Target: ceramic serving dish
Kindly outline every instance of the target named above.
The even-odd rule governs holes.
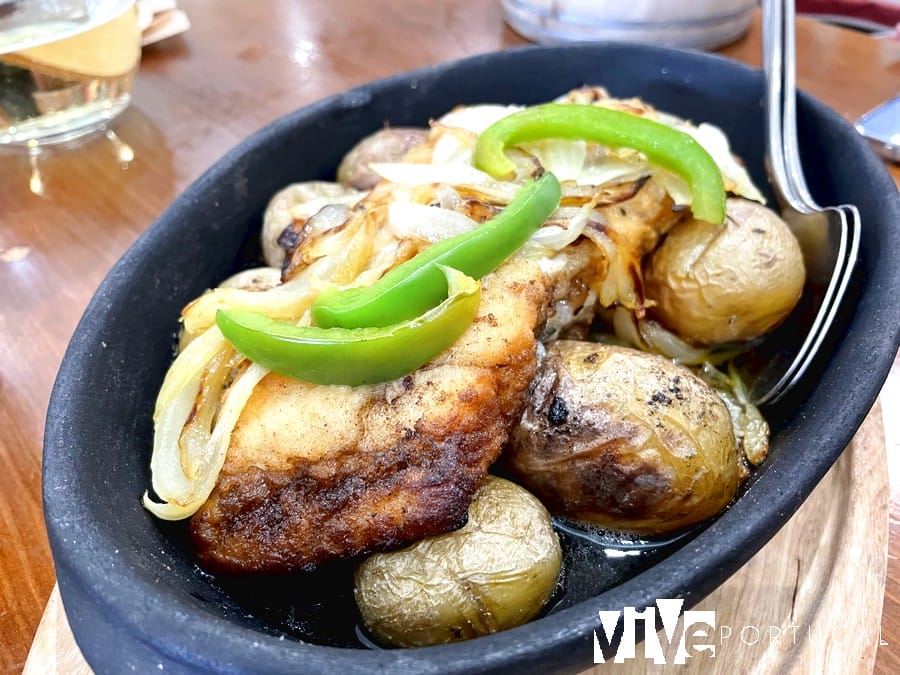
[[[773,426],[771,455],[723,515],[670,545],[615,559],[607,555],[608,542],[565,539],[568,571],[565,589],[547,615],[524,626],[487,637],[446,646],[404,650],[372,649],[358,629],[346,569],[279,579],[237,581],[210,577],[197,567],[182,524],[159,523],[143,509],[139,499],[149,483],[153,401],[173,355],[179,310],[184,304],[252,259],[263,210],[272,194],[291,181],[332,178],[339,160],[356,141],[384,125],[422,125],[460,103],[546,101],[582,84],[601,84],[617,97],[640,96],[664,110],[721,126],[759,184],[765,186],[762,73],[712,55],[622,44],[530,47],[479,56],[391,77],[305,107],[271,124],[228,153],[171,205],[112,269],[84,314],[62,363],[49,407],[45,440],[43,490],[46,520],[63,601],[78,644],[95,672],[342,672],[545,672],[590,666],[599,611],[648,606],[663,598],[683,598],[688,608],[732,574],[782,526],[841,453],[874,403],[897,348],[900,328],[900,269],[891,255],[900,252],[900,197],[887,171],[852,127],[830,109],[805,94],[799,98],[800,143],[812,190],[820,204],[855,202],[862,216],[863,240],[851,297],[844,305],[837,330],[800,388],[765,412]]]

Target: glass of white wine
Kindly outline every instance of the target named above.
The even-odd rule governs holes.
[[[140,63],[141,37],[135,0],[0,0],[0,146],[23,146],[31,149],[72,140],[106,128],[107,124],[129,106],[135,76]]]

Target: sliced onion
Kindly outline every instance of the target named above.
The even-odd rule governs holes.
[[[378,204],[359,212],[334,231],[310,241],[304,249],[304,254],[310,262],[307,266],[299,268],[295,267],[293,273],[309,280],[311,286],[317,280],[328,280],[335,283],[346,283],[354,279],[367,264],[374,251],[373,242],[386,219],[387,210],[382,204]]]
[[[200,470],[203,464],[202,459],[190,455],[204,450],[206,444],[202,438],[187,439],[192,443],[188,453],[182,453],[182,434],[196,408],[204,404],[198,400],[209,367],[223,364],[227,352],[234,352],[217,327],[213,327],[190,343],[175,360],[167,373],[157,398],[154,416],[154,442],[151,464],[152,483],[154,491],[166,502],[177,501],[192,492],[197,475],[187,475]],[[145,495],[145,504],[150,501]],[[222,392],[216,391],[216,398]]]
[[[416,186],[445,184],[454,186],[458,192],[468,198],[474,198],[487,204],[504,205],[511,201],[521,186],[519,182],[497,180],[471,166],[451,163],[447,164],[373,164],[371,169],[387,180],[403,185]]]
[[[340,195],[316,198],[302,203],[293,205],[290,210],[291,215],[294,220],[303,220],[312,217],[323,209],[329,206],[340,206],[351,207],[358,203],[361,198],[365,197],[365,192],[344,188],[344,193]]]
[[[487,104],[459,107],[432,123],[431,128],[432,153],[431,162],[436,164],[453,163],[471,165],[474,149],[479,134],[495,122],[522,108],[518,106],[504,106]]]
[[[182,464],[181,450],[179,441],[182,429],[190,414],[200,389],[201,374],[198,373],[167,406],[163,407],[155,422],[153,450],[150,464],[151,472],[151,483],[159,498],[165,502],[176,501],[179,495],[189,495],[192,490],[192,481],[185,474]],[[154,501],[145,493],[143,501],[146,508],[161,518],[167,518],[165,505]],[[168,508],[177,508],[177,503]]]
[[[613,331],[616,337],[623,345],[648,352],[648,346],[645,342],[643,337],[637,326],[637,322],[632,312],[623,306],[618,306],[613,310],[612,321]]]
[[[372,284],[383,276],[386,272],[416,255],[420,249],[409,239],[381,246],[378,253],[366,269],[353,281],[352,286],[367,286]]]
[[[332,181],[308,181],[306,182],[290,184],[276,193],[270,200],[264,214],[264,224],[271,219],[276,220],[284,225],[290,224],[292,220],[304,220],[312,216],[325,206],[329,204],[356,204],[366,193]]]
[[[737,161],[731,151],[728,138],[720,128],[708,123],[702,123],[698,126],[685,124],[679,128],[688,133],[705,148],[719,167],[726,181],[726,189],[736,194],[762,203],[766,201],[761,192],[757,189],[745,168]]]
[[[476,221],[460,213],[444,208],[408,202],[394,202],[389,207],[388,218],[389,226],[398,239],[417,238],[432,243],[473,230],[479,225]]]
[[[600,304],[604,307],[610,307],[617,303],[621,304],[630,309],[636,309],[642,306],[643,300],[642,295],[636,285],[636,276],[632,273],[639,262],[632,260],[628,252],[624,252],[607,233],[597,228],[590,227],[585,229],[585,233],[602,251],[608,262],[608,273],[596,290]]]
[[[717,391],[729,410],[736,439],[744,455],[753,466],[757,466],[763,462],[768,453],[770,432],[769,425],[757,407],[753,404],[743,379],[734,367],[730,366],[727,375],[707,362],[698,373]]]
[[[203,455],[191,459],[196,472],[191,476],[186,475],[177,450],[177,442],[173,443],[166,430],[158,429],[156,435],[163,438],[155,444],[151,465],[153,488],[162,503],[153,500],[147,492],[143,497],[143,505],[159,518],[167,520],[178,520],[190,517],[205,503],[214,488],[226,457],[233,430],[256,385],[269,372],[264,368],[252,363],[229,388],[222,402],[216,423],[208,442],[203,444]]]
[[[266,266],[247,269],[237,273],[228,278],[219,285],[219,288],[235,288],[244,290],[255,291],[269,290],[281,284],[281,271],[279,268]]]
[[[510,105],[481,104],[457,107],[437,120],[440,125],[462,129],[479,134],[496,122],[522,109],[522,106]]]
[[[234,308],[262,312],[277,320],[297,320],[308,308],[313,299],[308,282],[295,284],[289,287],[285,284],[266,291],[253,291],[231,288],[218,288],[201,296],[188,305],[183,312],[183,322],[185,331],[192,335],[198,335],[214,326],[216,313],[220,309]]]
[[[474,148],[477,141],[477,134],[460,129],[454,129],[440,126],[436,126],[433,132],[436,138],[433,145],[431,159],[432,163],[440,164],[451,163],[467,165],[471,165],[474,152]]]
[[[186,476],[194,476],[202,471],[202,465],[198,463],[204,455],[203,448],[209,441],[225,387],[233,371],[245,358],[229,345],[215,355],[204,370],[194,406],[183,427],[179,439],[181,465]]]
[[[435,197],[438,201],[438,205],[442,208],[457,211],[461,211],[465,203],[461,196],[452,186],[441,184],[435,189]]]
[[[542,168],[554,174],[560,182],[577,180],[581,175],[585,164],[587,143],[579,140],[545,139],[543,140],[520,144],[518,147],[537,158],[539,163]]]
[[[502,194],[507,202],[511,200],[520,185],[506,181],[498,181],[488,174],[469,165],[453,163],[433,164],[389,163],[372,163],[371,168],[377,174],[388,181],[405,185],[425,185],[443,183],[459,186],[475,186],[487,189],[494,193]]]
[[[280,268],[285,251],[278,243],[278,238],[286,228],[297,222],[301,223],[309,219],[326,206],[332,204],[344,204],[350,206],[359,201],[366,194],[335,182],[317,181],[290,184],[272,197],[264,213],[260,239],[264,260],[270,265]]]
[[[708,348],[698,348],[688,343],[655,321],[645,318],[637,320],[637,327],[644,341],[648,346],[650,351],[656,352],[685,365],[699,365],[709,361],[712,351]]]
[[[217,327],[212,327],[193,340],[176,358],[167,372],[157,396],[154,413],[154,420],[157,424],[163,409],[169,407],[176,397],[183,396],[185,390],[195,386],[199,390],[199,381],[206,366],[223,347],[227,346],[227,342]],[[195,391],[190,400],[197,395]]]
[[[305,240],[317,241],[327,234],[344,226],[351,214],[350,204],[328,203],[315,211],[308,219],[305,224]]]
[[[686,181],[672,172],[660,169],[657,169],[652,172],[654,178],[659,181],[671,198],[675,205],[688,206],[692,205],[692,195],[690,187]]]
[[[736,357],[742,350],[738,348],[720,347],[696,347],[687,342],[655,320],[644,317],[638,319],[631,310],[623,306],[618,306],[613,310],[612,323],[614,332],[617,338],[625,344],[646,351],[662,355],[683,365],[692,366],[722,363]]]
[[[536,246],[550,253],[559,251],[572,243],[583,234],[592,215],[594,215],[593,204],[589,203],[581,207],[560,207],[548,219],[547,223],[536,231],[530,238],[527,245],[529,247]]]
[[[601,163],[594,163],[586,165],[581,172],[576,182],[580,185],[586,185],[599,186],[637,180],[648,173],[649,164],[644,160],[636,156],[626,159],[611,156]]]

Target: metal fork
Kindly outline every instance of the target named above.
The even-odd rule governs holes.
[[[784,216],[800,242],[807,268],[808,283],[824,290],[818,308],[814,308],[814,317],[802,344],[793,352],[764,370],[754,388],[753,399],[759,405],[775,402],[797,383],[807,371],[835,319],[840,304],[847,290],[857,258],[860,235],[860,216],[856,206],[850,204],[822,207],[812,197],[805,181],[799,157],[796,119],[795,38],[795,9],[793,0],[763,0],[763,62],[766,77],[767,155],[770,180],[778,198],[784,206]]]

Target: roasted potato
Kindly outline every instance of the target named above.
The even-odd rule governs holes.
[[[427,139],[428,130],[423,128],[405,127],[389,127],[380,130],[363,139],[347,153],[338,168],[337,179],[341,184],[360,190],[369,190],[378,183],[379,177],[370,167],[371,163],[384,162],[397,162],[403,159],[407,152]]]
[[[536,498],[518,485],[490,475],[469,508],[467,524],[456,531],[422,540],[402,551],[372,555],[357,568],[355,594],[364,622],[375,638],[386,645],[408,647],[448,643],[491,633],[525,623],[539,612],[555,590],[562,562],[561,547],[546,510]]]
[[[513,434],[504,461],[519,480],[545,504],[551,513],[617,530],[643,534],[656,534],[680,529],[715,515],[733,498],[746,469],[736,446],[729,410],[713,390],[690,371],[665,358],[631,349],[582,341],[551,341],[534,380],[531,399]]]
[[[281,269],[290,241],[285,242],[282,238],[288,228],[302,229],[302,225],[325,207],[333,205],[352,205],[362,197],[364,193],[335,182],[321,181],[307,181],[288,185],[273,196],[265,210],[260,238],[260,243],[264,261],[269,266]]]
[[[805,279],[803,256],[797,240],[783,220],[771,210],[757,202],[732,198],[727,200],[726,221],[721,226],[691,219],[677,224],[650,257],[644,273],[646,298],[658,304],[650,311],[658,320],[687,340],[699,346],[751,340],[770,331],[784,320],[800,299]]]

